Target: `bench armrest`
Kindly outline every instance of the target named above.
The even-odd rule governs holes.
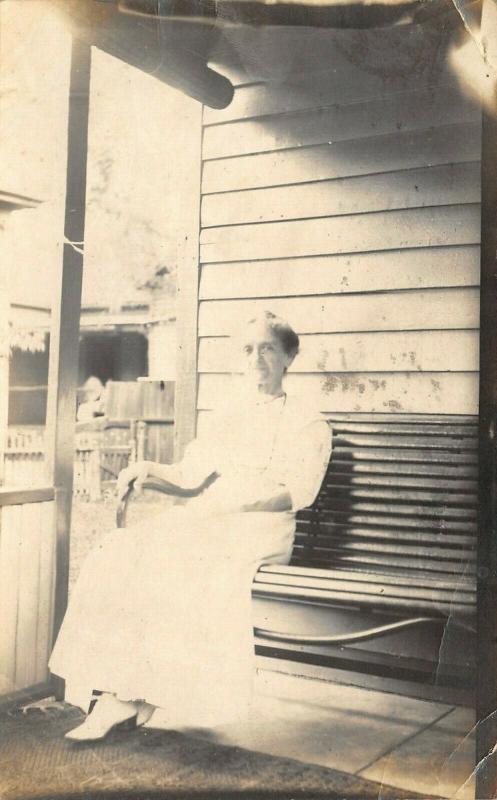
[[[161,478],[154,477],[150,477],[145,480],[142,485],[143,488],[153,490],[163,494],[176,497],[191,498],[198,496],[216,480],[218,476],[217,472],[213,472],[198,486],[191,488],[186,488]],[[117,528],[124,528],[126,524],[126,514],[129,500],[133,492],[134,486],[134,480],[130,482],[126,492],[119,502],[116,511],[116,524]]]

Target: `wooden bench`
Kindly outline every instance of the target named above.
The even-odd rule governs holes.
[[[355,649],[357,644],[423,628],[440,639],[448,621],[461,632],[467,645],[474,626],[476,599],[477,419],[473,416],[379,415],[334,415],[328,419],[333,431],[333,455],[319,495],[312,507],[299,512],[293,557],[289,566],[261,566],[254,580],[254,598],[330,609],[326,633],[297,632],[256,628],[256,652],[263,655],[361,671],[380,676],[428,682],[434,681],[438,665],[423,658]],[[468,671],[455,669],[443,678],[452,686],[472,683]],[[335,631],[333,620],[339,610],[349,612],[354,622]],[[161,489],[160,482],[151,481],[149,487]]]

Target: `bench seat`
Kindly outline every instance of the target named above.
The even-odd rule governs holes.
[[[321,490],[313,506],[298,513],[294,548],[290,565],[262,565],[254,579],[253,594],[258,601],[325,608],[329,610],[324,632],[292,632],[285,621],[281,630],[255,627],[256,651],[263,655],[323,664],[328,662],[316,646],[329,647],[329,663],[338,667],[344,650],[344,667],[385,676],[410,676],[427,682],[441,679],[438,666],[441,637],[447,640],[448,622],[464,636],[463,654],[466,666],[471,660],[471,635],[475,627],[476,593],[477,481],[477,420],[476,416],[376,414],[336,414],[328,417],[333,433],[333,452]],[[410,655],[402,672],[402,659],[397,652],[390,657],[391,666],[375,652],[361,654],[348,646],[383,638],[388,652],[392,634],[410,635],[413,628],[433,639],[433,661],[418,657],[419,635],[410,641]],[[463,679],[455,664],[452,685],[471,685],[472,674]],[[308,644],[307,655],[301,650]],[[152,487],[161,488],[152,480]]]
[[[437,575],[424,578],[410,575],[393,574],[336,569],[318,569],[314,567],[282,566],[262,566],[255,577],[253,591],[256,596],[329,606],[342,605],[353,607],[366,607],[380,611],[404,611],[414,614],[429,614],[445,619],[451,614],[473,615],[476,601],[474,580],[463,578],[454,587],[454,582]]]

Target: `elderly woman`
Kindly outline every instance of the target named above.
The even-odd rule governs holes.
[[[288,563],[292,552],[296,511],[311,504],[319,490],[330,455],[331,439],[327,422],[286,394],[281,383],[299,348],[299,338],[289,325],[268,311],[247,324],[237,344],[246,382],[226,411],[211,416],[209,430],[190,444],[182,462],[174,466],[142,461],[127,468],[119,477],[118,492],[122,496],[131,480],[140,485],[149,475],[190,487],[206,482],[207,489],[185,506],[175,506],[129,529],[108,534],[84,563],[50,662],[51,671],[66,680],[66,700],[87,710],[92,708],[82,725],[66,734],[71,740],[99,740],[119,723],[143,724],[158,706],[163,710],[171,727],[209,727],[243,718],[250,708],[254,670],[253,628],[251,614],[251,588],[254,574],[262,563]]]

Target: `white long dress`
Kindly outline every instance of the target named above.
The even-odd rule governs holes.
[[[66,700],[87,710],[93,690],[113,692],[122,700],[144,700],[165,710],[170,727],[209,727],[243,718],[249,712],[254,674],[254,651],[250,586],[261,563],[288,563],[292,552],[296,511],[311,504],[319,490],[330,455],[331,437],[327,423],[311,413],[299,402],[284,396],[265,402],[251,402],[235,412],[213,417],[209,431],[192,442],[182,463],[185,478],[193,485],[215,470],[221,475],[202,495],[184,506],[175,506],[128,529],[109,532],[87,558],[81,570],[50,661],[51,671],[66,680]],[[286,512],[233,512],[240,502],[250,502],[268,494],[268,487],[291,494],[293,510]]]

